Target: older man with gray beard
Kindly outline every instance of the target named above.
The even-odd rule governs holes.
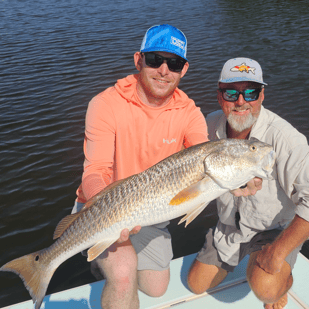
[[[188,277],[188,285],[193,292],[198,294],[216,286],[232,271],[246,255],[250,255],[247,271],[248,283],[255,294],[264,304],[264,308],[281,309],[287,304],[287,292],[293,283],[292,270],[303,242],[309,237],[309,148],[306,138],[282,118],[262,106],[264,98],[264,84],[261,67],[256,61],[246,58],[235,58],[227,61],[223,67],[218,84],[217,98],[222,110],[209,114],[206,119],[210,141],[225,138],[248,139],[255,138],[272,145],[276,153],[276,162],[273,169],[273,180],[264,180],[262,189],[253,196],[243,197],[234,197],[229,192],[217,198],[217,204],[219,219],[216,228],[210,229],[206,236],[206,241],[191,268]]]

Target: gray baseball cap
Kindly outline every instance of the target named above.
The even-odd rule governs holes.
[[[218,82],[225,83],[229,83],[245,81],[250,81],[259,83],[264,85],[268,85],[263,81],[262,69],[258,62],[254,60],[247,58],[240,57],[238,58],[234,58],[227,61],[224,65],[221,72]]]

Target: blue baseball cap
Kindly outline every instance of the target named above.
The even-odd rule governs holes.
[[[176,28],[170,25],[166,24],[156,25],[148,29],[143,39],[140,52],[147,52],[158,51],[167,52],[175,54],[188,61],[186,57],[187,51],[187,41],[185,36],[183,32]]]

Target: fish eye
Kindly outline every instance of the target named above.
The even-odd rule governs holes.
[[[254,145],[251,145],[250,148],[251,151],[255,152],[257,149],[258,148]]]

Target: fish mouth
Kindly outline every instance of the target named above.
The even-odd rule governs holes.
[[[276,154],[274,150],[272,150],[269,155],[270,167],[272,168],[274,165],[276,157]]]
[[[269,180],[274,179],[274,177],[272,175],[273,169],[273,165],[274,167],[276,155],[274,150],[272,150],[267,157],[268,161],[268,164],[262,169],[264,170],[266,175]]]

